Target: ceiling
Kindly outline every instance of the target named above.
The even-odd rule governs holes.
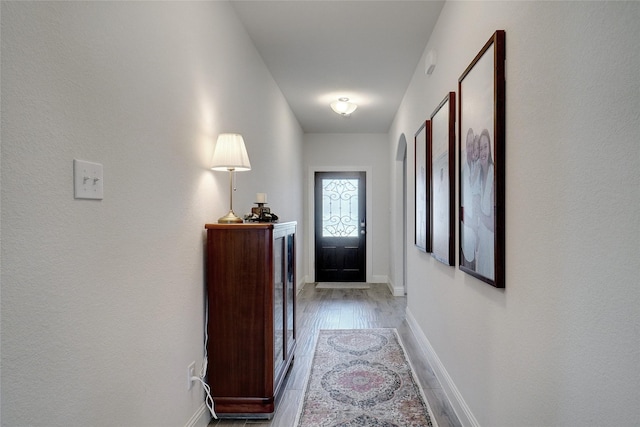
[[[287,100],[305,133],[387,133],[423,53],[444,1],[420,0],[355,0],[347,1],[317,0],[232,0],[232,5],[276,82]],[[332,111],[328,104],[340,97],[347,97],[360,106],[350,117],[342,117]]]

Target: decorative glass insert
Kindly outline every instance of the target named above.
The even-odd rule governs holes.
[[[358,237],[359,214],[358,207],[358,179],[322,179],[322,237]]]

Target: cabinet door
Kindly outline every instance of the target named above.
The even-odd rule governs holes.
[[[274,236],[273,249],[274,276],[273,297],[274,305],[273,309],[274,341],[274,378],[277,378],[280,371],[283,367],[286,355],[285,352],[285,334],[286,326],[285,309],[286,305],[285,298],[285,282],[287,273],[285,269],[285,252],[286,236],[277,232]]]
[[[285,357],[288,358],[292,351],[295,343],[295,331],[294,327],[295,317],[295,305],[294,301],[295,297],[295,234],[291,233],[286,236],[286,285],[285,302],[286,340],[285,338],[286,353]]]

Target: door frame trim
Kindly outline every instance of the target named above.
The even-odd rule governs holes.
[[[374,223],[375,217],[372,206],[372,187],[371,183],[372,175],[372,166],[309,166],[308,175],[307,208],[306,237],[308,252],[308,276],[311,280],[311,282],[315,282],[315,221],[314,196],[315,172],[364,172],[366,184],[366,227],[367,231],[366,248],[366,282],[373,282],[372,275],[372,250],[371,239],[369,235]]]

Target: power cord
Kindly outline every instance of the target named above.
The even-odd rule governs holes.
[[[210,386],[200,377],[195,376],[191,377],[192,382],[193,381],[199,381],[202,385],[203,389],[204,389],[207,396],[205,400],[206,405],[214,419],[218,419],[216,414],[214,410],[214,402],[211,396],[210,391]]]
[[[204,352],[205,352],[201,371],[199,376],[192,376],[190,381],[199,381],[201,384],[206,394],[205,402],[210,413],[214,419],[218,419],[214,409],[214,402],[211,396],[210,387],[204,380],[206,376],[208,364],[208,297],[206,297],[205,312],[205,317],[206,319],[204,331],[205,335],[204,348]]]

